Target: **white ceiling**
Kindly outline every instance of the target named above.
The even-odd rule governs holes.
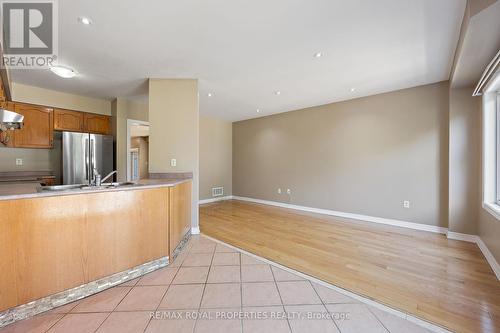
[[[111,99],[117,96],[135,98],[147,92],[146,78],[199,78],[200,113],[234,121],[435,82],[448,79],[465,6],[465,0],[213,0],[151,0],[147,1],[125,0],[59,0],[59,63],[75,68],[81,74],[75,79],[67,80],[55,77],[50,71],[12,71],[12,81],[68,92]],[[78,23],[77,18],[83,15],[93,19],[91,27]],[[314,58],[315,52],[322,52],[324,57]],[[214,97],[207,97],[207,92],[214,92]],[[282,95],[274,95],[278,89]]]

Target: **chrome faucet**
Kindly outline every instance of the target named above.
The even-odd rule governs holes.
[[[100,177],[102,176],[98,173],[97,169],[94,169],[94,175],[93,184],[91,185],[99,187],[100,186],[109,178],[114,174],[118,173],[117,172],[116,170],[111,172],[103,178]]]

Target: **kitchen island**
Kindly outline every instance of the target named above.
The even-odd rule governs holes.
[[[30,187],[14,189],[12,193],[3,188],[0,197],[0,327],[14,320],[24,318],[73,301],[142,275],[167,265],[185,239],[190,236],[191,222],[191,179],[150,179],[134,185],[115,188],[106,188],[60,191],[35,191]]]

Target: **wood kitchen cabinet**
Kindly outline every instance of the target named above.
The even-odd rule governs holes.
[[[80,112],[62,109],[54,109],[54,130],[65,131],[71,131],[80,132],[84,130],[84,113]]]
[[[84,113],[84,131],[86,132],[98,134],[111,134],[111,118],[108,116],[88,113]]]
[[[12,146],[18,148],[53,148],[53,109],[41,106],[18,103],[13,103],[15,112],[24,115],[24,124],[22,129],[13,131],[13,135]]]

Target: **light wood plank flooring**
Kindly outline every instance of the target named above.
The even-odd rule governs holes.
[[[200,206],[200,227],[202,233],[258,255],[392,307],[458,332],[500,332],[500,284],[477,246],[472,243],[450,240],[442,235],[389,226],[350,220],[263,205],[231,200]]]

